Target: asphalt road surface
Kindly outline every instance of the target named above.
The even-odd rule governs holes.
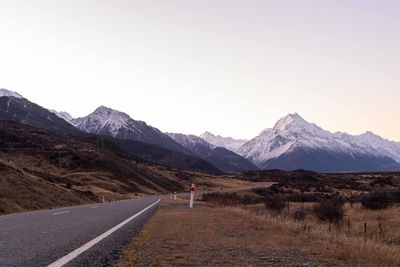
[[[153,213],[157,207],[159,198],[152,197],[147,198],[81,206],[31,212],[12,215],[0,216],[0,266],[50,266],[54,267],[61,266],[111,266],[118,262],[122,249],[131,242],[135,235],[139,232],[146,221]]]

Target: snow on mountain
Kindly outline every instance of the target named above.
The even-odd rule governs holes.
[[[70,122],[75,126],[82,131],[89,133],[110,136],[121,139],[140,141],[146,143],[159,145],[169,149],[186,152],[184,148],[167,135],[163,133],[158,129],[148,125],[144,122],[134,120],[127,114],[104,106],[100,106],[91,114],[85,117],[74,119]]]
[[[238,150],[242,145],[248,141],[248,140],[233,139],[232,137],[223,137],[219,135],[215,135],[209,132],[206,132],[202,134],[201,133],[200,137],[209,143],[214,145],[218,147],[223,147],[227,149],[237,153]]]
[[[366,153],[383,156],[388,156],[400,163],[400,143],[398,142],[388,140],[381,137],[369,131],[360,135],[351,135],[344,133],[339,132],[334,134],[345,140],[349,143],[354,147],[359,147]]]
[[[59,112],[55,110],[48,110],[58,116],[59,118],[63,119],[68,122],[72,124],[71,121],[72,123],[73,118],[68,112],[64,112],[64,111]]]
[[[6,89],[0,89],[0,97],[6,96],[11,97],[20,98],[24,98],[21,95],[16,92],[10,91]]]
[[[189,135],[174,133],[165,133],[169,136],[174,140],[186,148],[193,153],[200,155],[203,155],[209,153],[209,151],[217,147],[207,142],[201,138],[197,136],[193,135]]]
[[[129,127],[130,116],[125,113],[120,112],[104,106],[101,106],[88,116],[82,118],[72,119],[71,123],[81,130],[85,132],[97,134],[101,134],[103,132],[107,132],[110,136],[116,137],[121,129]],[[135,131],[135,123],[132,123],[131,128]]]
[[[272,129],[267,129],[261,132],[258,136],[244,144],[238,151],[239,154],[248,159],[261,168],[265,168],[268,162],[279,158],[293,152],[300,153],[297,151],[316,151],[339,155],[347,155],[352,158],[356,158],[362,155],[372,160],[372,158],[385,158],[389,157],[400,163],[400,146],[398,143],[389,141],[370,133],[358,136],[354,136],[344,133],[332,133],[323,129],[316,125],[305,120],[296,113],[287,115],[278,121]]]
[[[255,166],[246,159],[228,149],[222,147],[218,147],[214,145],[209,143],[203,139],[197,136],[193,135],[188,135],[172,133],[167,133],[170,137],[187,149],[190,153],[203,159],[209,162],[218,168],[225,171],[234,171],[253,170],[258,168]]]
[[[45,129],[57,132],[70,133],[78,133],[79,131],[72,125],[64,120],[59,118],[56,114],[32,102],[27,99],[22,97],[20,94],[3,89],[0,89],[0,120],[7,120],[29,125],[36,127]]]

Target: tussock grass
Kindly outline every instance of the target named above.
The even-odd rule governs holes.
[[[349,235],[346,231],[338,232],[333,227],[326,223],[322,223],[314,218],[308,218],[304,221],[297,222],[290,216],[278,215],[265,209],[262,204],[251,206],[204,206],[191,210],[181,207],[187,200],[180,199],[176,202],[169,200],[163,202],[160,208],[146,226],[143,231],[124,252],[123,261],[118,267],[135,266],[288,266],[300,266],[306,264],[310,266],[400,266],[400,249],[397,245],[388,244],[376,239],[368,239],[364,241],[363,236]],[[310,212],[311,207],[302,207]],[[360,210],[368,213],[372,211]]]
[[[346,265],[357,266],[400,266],[400,247],[393,244],[387,244],[383,240],[373,237],[369,234],[365,240],[361,230],[349,234],[343,226],[340,233],[334,225],[320,223],[313,219],[302,222],[298,222],[288,217],[280,216],[276,216],[261,209],[247,209],[235,207],[227,207],[226,209],[234,210],[234,212],[243,214],[243,216],[255,216],[267,223],[275,225],[286,231],[290,231],[296,234],[298,239],[313,240],[310,244],[310,248],[315,252],[343,261]],[[367,221],[372,225],[373,218],[379,213],[372,211],[358,208],[354,209],[347,207],[347,211],[351,210],[348,217],[353,219],[353,222],[361,225],[360,221]],[[394,215],[392,211],[387,210],[386,215]],[[394,220],[399,220],[399,217]]]

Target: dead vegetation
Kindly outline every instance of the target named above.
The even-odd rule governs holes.
[[[137,238],[125,253],[123,266],[128,266],[133,254],[135,264],[143,266],[262,266],[302,265],[321,266],[398,266],[400,262],[400,207],[398,199],[399,178],[396,173],[382,174],[332,174],[333,180],[329,181],[330,174],[319,174],[301,171],[298,181],[293,173],[287,174],[280,172],[278,177],[263,178],[261,182],[270,182],[267,187],[236,191],[205,193],[201,198],[206,204],[195,210],[188,210],[186,206],[178,205],[161,209],[146,227],[142,235]],[[351,177],[348,182],[342,177]]]
[[[298,266],[302,265],[317,266],[397,266],[400,261],[400,250],[398,246],[384,242],[376,237],[364,239],[362,232],[358,235],[358,222],[362,219],[353,217],[354,224],[350,233],[342,226],[341,230],[328,223],[322,223],[309,213],[312,209],[312,205],[304,207],[297,206],[291,207],[290,216],[286,215],[287,209],[278,215],[268,210],[261,204],[246,206],[241,205],[225,207],[217,203],[210,206],[202,204],[193,210],[187,209],[187,201],[181,200],[177,203],[163,204],[141,233],[125,251],[123,255],[123,261],[118,266],[233,266]],[[359,212],[349,209],[361,209],[345,205],[346,213],[352,216],[352,212]],[[362,209],[368,213],[373,211]]]

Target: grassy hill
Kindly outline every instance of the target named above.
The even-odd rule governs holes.
[[[195,176],[200,174],[187,173],[170,168],[156,165],[128,155],[111,142],[104,139],[103,145],[98,137],[74,136],[54,133],[49,131],[13,122],[0,121],[0,213],[7,213],[38,209],[97,202],[102,201],[103,197],[106,201],[138,196],[142,194],[157,194],[183,190]]]

